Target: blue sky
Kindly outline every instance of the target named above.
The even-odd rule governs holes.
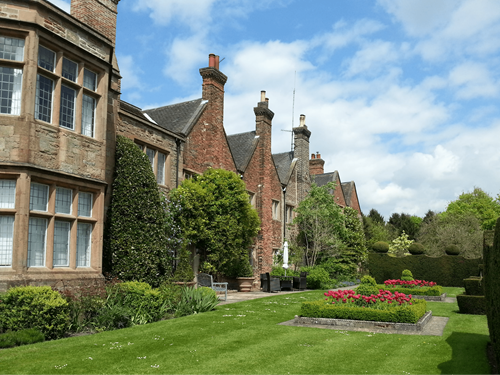
[[[500,2],[496,0],[314,0],[121,0],[119,7],[116,51],[122,76],[122,99],[145,109],[201,97],[201,79],[197,69],[208,66],[208,53],[214,53],[224,58],[219,69],[228,76],[225,97],[225,127],[228,135],[253,130],[255,121],[253,108],[260,99],[260,91],[265,90],[275,116],[273,120],[273,153],[290,150],[289,130],[303,112],[311,133],[310,152],[320,152],[325,162],[325,171],[338,170],[343,182],[355,180],[363,213],[375,208],[387,219],[395,211],[423,216],[427,210],[441,211],[461,193],[480,187],[495,198],[500,190]],[[55,4],[69,11],[69,0],[51,0]],[[291,104],[295,87],[295,107]]]

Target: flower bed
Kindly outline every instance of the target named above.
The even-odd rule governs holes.
[[[393,293],[387,290],[380,290],[377,295],[364,296],[356,293],[352,290],[325,292],[325,300],[309,302],[303,302],[301,308],[301,317],[307,317],[358,320],[403,323],[416,323],[426,313],[426,301],[412,299],[412,296],[397,292]]]
[[[430,282],[423,280],[414,280],[410,281],[398,280],[386,280],[383,285],[379,285],[380,288],[384,288],[393,292],[405,293],[410,292],[415,296],[441,296],[443,293],[442,287],[437,285],[435,282]]]

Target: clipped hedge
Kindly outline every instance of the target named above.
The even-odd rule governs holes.
[[[431,257],[424,255],[416,255],[401,257],[393,257],[383,254],[370,253],[368,259],[368,268],[371,274],[376,280],[379,285],[389,279],[398,279],[405,269],[411,269],[415,279],[432,281],[442,286],[464,287],[464,279],[468,278],[472,275],[478,275],[478,266],[483,263],[483,259],[479,258],[475,259],[468,259],[461,256],[453,256]]]
[[[31,344],[41,342],[45,340],[44,334],[38,330],[33,328],[16,331],[11,331],[0,335],[0,348],[8,348],[18,346]]]
[[[500,364],[500,276],[500,220],[498,218],[494,234],[493,244],[491,246],[491,231],[485,231],[483,251],[484,263],[484,277],[486,305],[486,311],[491,341],[493,346],[497,364]]]
[[[461,295],[457,295],[457,302],[459,307],[460,313],[467,314],[482,315],[486,315],[486,299],[484,296],[472,295],[467,295],[463,294]]]
[[[378,285],[378,289],[383,289],[391,291],[393,293],[397,292],[401,293],[408,294],[423,296],[439,296],[443,294],[443,290],[441,286],[426,287],[406,288],[400,286],[392,287],[393,286]]]
[[[67,302],[58,292],[54,291],[48,286],[23,286],[9,289],[2,297],[2,301],[0,301],[0,329],[6,331],[8,330],[17,331],[30,328],[35,328],[42,332],[47,339],[54,339],[62,337],[68,330],[70,321],[69,314],[69,306]]]
[[[318,301],[302,302],[300,316],[307,317],[320,318],[343,319],[373,321],[403,323],[417,323],[420,318],[426,313],[426,300],[412,300],[412,305],[395,305],[385,310],[368,308],[349,305],[337,305],[327,304],[322,300]]]
[[[484,296],[484,284],[483,280],[479,277],[469,277],[471,278],[464,279],[465,289],[465,294],[467,295]]]

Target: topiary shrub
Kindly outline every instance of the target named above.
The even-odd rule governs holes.
[[[411,271],[407,269],[405,269],[404,271],[403,269],[401,280],[404,281],[413,281],[414,279]]]
[[[378,253],[387,253],[389,250],[389,245],[387,242],[381,241],[377,241],[379,242],[375,242],[372,246],[372,250],[373,250]]]
[[[122,136],[116,136],[115,174],[112,189],[111,202],[107,217],[104,252],[104,262],[105,271],[123,281],[143,281],[157,287],[171,272],[172,255],[168,245],[170,244],[169,229],[167,225],[167,211],[155,177],[148,158],[133,141]]]
[[[411,244],[408,250],[412,255],[420,255],[425,253],[425,249],[423,245],[420,243],[415,242]]]
[[[33,286],[23,286],[9,289],[3,296],[0,306],[0,319],[3,330],[7,330],[18,331],[23,329],[34,328],[40,331],[49,339],[54,339],[62,337],[68,330],[70,321],[69,306],[67,302],[58,292],[54,291],[48,286],[37,287]]]
[[[455,256],[460,254],[460,250],[457,245],[447,245],[445,248],[445,253],[448,255]]]
[[[361,284],[355,289],[356,293],[366,296],[369,296],[373,294],[376,295],[379,293],[379,289],[374,278],[370,276],[364,276],[361,280]]]

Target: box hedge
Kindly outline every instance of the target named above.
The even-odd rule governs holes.
[[[401,257],[392,257],[385,254],[370,253],[368,260],[368,268],[371,274],[376,280],[380,284],[389,279],[399,279],[404,269],[408,269],[412,271],[414,279],[432,281],[442,286],[460,287],[464,287],[464,279],[472,276],[479,275],[479,264],[483,264],[483,259],[479,258],[475,259],[470,259],[459,256],[453,256],[431,257],[424,255],[416,255]]]
[[[318,301],[303,302],[301,306],[301,316],[306,317],[340,319],[360,320],[402,323],[417,323],[420,318],[426,313],[426,300],[412,300],[412,305],[395,305],[385,310],[379,309],[375,309],[350,305],[336,304],[338,305],[328,304],[323,300]]]
[[[465,289],[465,294],[467,295],[484,296],[484,283],[481,277],[469,277],[471,278],[464,279]]]
[[[482,315],[486,315],[486,300],[485,296],[471,295],[462,294],[457,296],[457,302],[459,307],[460,313],[467,314]]]
[[[483,252],[484,264],[484,277],[486,305],[486,311],[491,341],[493,346],[497,364],[500,364],[500,276],[500,218],[496,224],[494,235],[493,244],[491,242],[492,231],[485,231]]]
[[[382,285],[378,285],[379,289],[383,289],[391,291],[393,293],[397,292],[401,293],[408,294],[423,296],[440,296],[443,294],[443,290],[441,286],[426,287],[406,288],[399,286],[394,287]]]

